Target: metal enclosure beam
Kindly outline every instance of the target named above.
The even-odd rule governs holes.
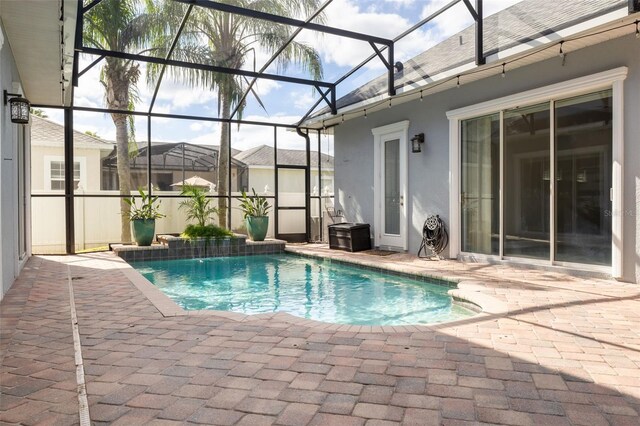
[[[169,114],[161,113],[152,113],[141,111],[133,111],[118,109],[99,108],[89,107],[75,106],[74,111],[80,111],[93,112],[111,114],[122,114],[138,116],[188,120],[193,120],[215,122],[227,122],[237,124],[243,124],[261,126],[272,126],[292,129],[296,129],[298,126],[291,124],[277,124],[258,121],[225,119],[214,117],[209,117],[190,115]],[[32,104],[32,107],[37,108],[50,108],[59,109],[60,106],[40,104]]]
[[[402,39],[448,10],[463,0],[453,0],[442,7],[416,24],[393,39],[394,43]],[[379,54],[374,53],[360,63],[345,74],[342,77],[335,81],[336,86],[348,78],[364,66]],[[297,123],[297,125],[301,125],[311,114],[322,101],[322,97],[317,100],[305,114]],[[380,52],[384,51],[388,46],[384,46],[380,49]],[[329,94],[329,90],[325,90],[323,97]]]
[[[396,92],[394,80],[395,75],[394,74],[395,67],[394,50],[394,44],[388,45],[388,69],[387,73],[388,77],[388,94],[390,97],[396,95]]]
[[[155,57],[116,51],[80,46],[79,51],[83,53],[101,56],[106,56],[135,61],[153,63],[168,66],[173,66],[225,74],[238,75],[255,78],[260,78],[290,83],[313,86],[321,86],[329,88],[333,86],[333,83],[300,78],[261,73],[246,70],[230,68],[212,65],[194,63]]]
[[[87,72],[105,58],[103,57],[105,56],[100,56],[96,59],[81,71],[78,73],[77,74],[77,78],[75,75],[74,78],[76,79],[80,77]],[[78,53],[77,51],[76,54]]]
[[[476,65],[483,65],[487,62],[484,54],[483,41],[483,0],[476,0],[476,14],[477,14],[475,27],[476,31],[476,45],[475,43],[476,51]]]
[[[97,5],[104,0],[93,0],[92,2],[82,8],[82,12],[83,14],[87,12]],[[79,4],[82,5],[83,1],[78,1]]]
[[[471,5],[470,0],[463,0],[466,6],[475,22],[476,37],[475,38],[476,61],[476,65],[482,65],[486,63],[486,59],[484,55],[483,48],[483,0],[476,0],[476,4],[475,8]]]
[[[291,35],[283,45],[278,50],[273,53],[271,57],[261,68],[258,72],[262,74],[278,57],[297,36],[304,28],[299,26]],[[247,97],[252,91],[254,85],[257,79],[255,77],[249,84],[230,116],[232,119],[236,114]],[[331,4],[333,0],[326,0],[318,9],[305,20],[306,24],[310,22],[321,14],[327,6]],[[321,89],[316,88],[321,94]]]
[[[201,7],[251,18],[259,19],[281,24],[286,25],[304,28],[311,30],[353,39],[387,45],[393,43],[392,40],[366,34],[345,30],[292,18],[282,16],[222,3],[204,0],[174,0],[181,3],[192,4]]]
[[[305,21],[281,16],[227,4],[212,1],[198,0],[177,0],[175,1],[232,14],[244,16],[297,27],[353,39],[363,41],[370,43],[382,60],[388,70],[388,94],[393,97],[396,93],[393,82],[394,78],[394,51],[393,47],[394,41],[389,39],[336,28],[311,22],[313,16]],[[388,60],[384,59],[375,45],[377,43],[389,48]],[[333,115],[337,114],[337,109],[335,103],[331,103],[329,106]],[[292,38],[280,49],[280,53],[292,39]],[[237,113],[237,107],[233,112],[232,117]],[[263,75],[264,66],[259,74]],[[246,98],[248,91],[242,98]]]
[[[165,57],[165,60],[169,60],[174,51],[180,37],[188,19],[191,13],[193,6],[189,5],[187,9],[181,21],[181,22],[168,51]],[[162,80],[166,69],[166,65],[163,65],[158,77],[150,104],[149,108],[149,112],[152,112]]]
[[[72,86],[77,88],[79,73],[78,75],[79,65],[79,49],[82,45],[83,24],[84,18],[84,13],[82,5],[83,1],[78,1],[77,7],[77,11],[76,24],[74,46],[75,44],[74,55],[74,60],[72,74]],[[73,104],[73,95],[71,98],[71,104]]]

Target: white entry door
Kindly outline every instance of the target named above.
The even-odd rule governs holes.
[[[404,250],[408,250],[407,231],[407,163],[408,143],[407,134],[409,121],[403,121],[398,123],[373,129],[374,141],[375,180],[374,185],[375,225],[374,223],[375,245]]]

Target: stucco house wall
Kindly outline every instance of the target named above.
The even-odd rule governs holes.
[[[19,213],[18,206],[18,178],[20,171],[18,149],[19,132],[24,132],[28,154],[28,140],[29,130],[27,126],[11,123],[9,106],[2,104],[0,108],[0,246],[0,300],[13,284],[29,254],[28,238],[26,255],[21,259],[18,250],[18,217]],[[21,82],[12,51],[7,39],[4,27],[0,24],[0,87],[14,93],[22,90],[20,86]],[[26,182],[25,191],[29,191],[28,182]],[[25,224],[28,228],[28,220]],[[30,206],[26,205],[27,211]]]
[[[429,214],[439,214],[448,225],[451,221],[449,207],[449,122],[446,116],[447,111],[521,92],[623,66],[628,67],[628,74],[624,84],[624,210],[624,241],[623,276],[626,281],[640,282],[640,49],[640,41],[630,35],[568,53],[564,66],[560,57],[508,71],[504,79],[497,76],[478,81],[425,97],[423,101],[412,101],[362,117],[347,121],[335,128],[335,172],[336,208],[343,210],[347,221],[374,223],[374,153],[371,129],[409,119],[409,137],[422,132],[426,135],[423,152],[419,154],[408,153],[408,218],[409,252],[416,253],[421,242],[423,222]]]
[[[50,161],[63,161],[63,153],[62,146],[45,146],[32,144],[32,163],[31,173],[32,189],[35,194],[41,191],[48,192],[52,190],[50,185]],[[100,161],[107,151],[94,148],[78,148],[74,150],[74,160],[80,163],[81,170],[80,183],[82,189],[86,192],[91,192],[100,191],[101,174]],[[61,194],[65,191],[61,190],[59,191]]]

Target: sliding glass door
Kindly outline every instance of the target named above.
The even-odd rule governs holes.
[[[562,262],[585,263],[604,265],[611,265],[611,238],[612,234],[610,189],[612,185],[612,124],[611,91],[604,91],[555,102],[555,108],[557,176],[556,181],[556,238],[555,259]]]
[[[550,247],[550,129],[549,125],[550,115],[549,102],[545,104],[505,111],[503,121],[505,190],[504,195],[504,256],[512,256],[542,259],[549,259]]]
[[[612,91],[605,91],[499,112],[495,114],[461,121],[461,251],[506,257],[526,258],[558,262],[611,265],[611,209],[610,190],[612,183]]]
[[[462,235],[462,251],[494,255],[499,255],[499,195],[500,173],[500,114],[486,116],[464,121],[462,125],[462,173],[461,180],[462,190],[461,205],[463,230]]]

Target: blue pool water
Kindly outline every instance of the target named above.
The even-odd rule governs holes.
[[[474,315],[473,312],[453,303],[447,293],[448,287],[345,265],[291,255],[273,255],[139,262],[132,264],[137,270],[185,310],[209,309],[252,314],[282,311],[304,318],[334,323],[360,325],[388,325],[421,324],[449,321]]]

